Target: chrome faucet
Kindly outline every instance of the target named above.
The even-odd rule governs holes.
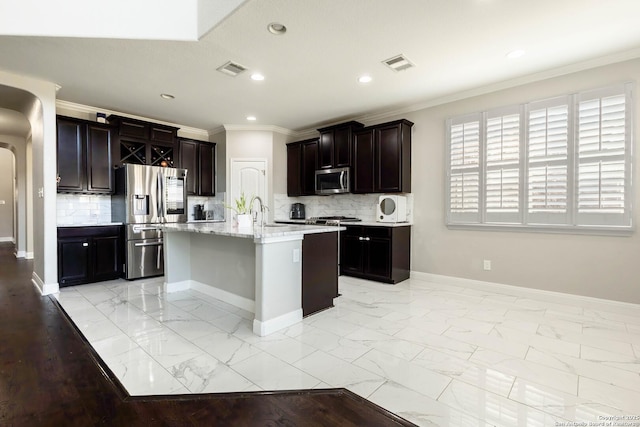
[[[265,220],[266,212],[268,209],[269,208],[265,205],[264,204],[262,200],[259,196],[255,196],[254,199],[257,200],[260,204],[261,219],[261,223],[260,226],[263,227],[264,227],[266,221]]]

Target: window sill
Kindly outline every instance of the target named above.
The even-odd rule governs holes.
[[[627,237],[632,235],[635,231],[634,227],[630,226],[572,226],[560,225],[556,226],[550,225],[525,225],[503,224],[487,224],[451,223],[446,224],[447,228],[453,230],[488,231],[511,232],[545,233],[550,234],[565,234],[588,235]]]

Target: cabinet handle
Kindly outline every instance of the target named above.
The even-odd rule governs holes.
[[[370,241],[371,240],[370,237],[367,237],[363,239],[366,241]]]
[[[83,247],[88,247],[89,245],[89,244],[85,242],[85,243],[82,244]]]
[[[358,239],[359,241],[363,241],[366,239],[363,237],[359,237]]]

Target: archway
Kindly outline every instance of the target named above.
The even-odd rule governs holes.
[[[15,161],[13,152],[10,149],[0,148],[0,242],[11,242],[16,243],[16,204],[14,200],[16,194],[17,180],[15,170]]]
[[[31,148],[28,142],[31,131],[30,123],[22,113],[10,109],[0,108],[0,148],[3,152],[2,178],[3,182],[0,186],[0,190],[3,194],[0,203],[0,219],[3,223],[0,237],[7,237],[8,227],[12,228],[11,235],[15,244],[15,255],[19,258],[33,258],[33,246],[32,221],[30,205],[31,201],[29,197],[32,193],[30,171],[32,167],[31,162]],[[13,158],[10,164],[6,161],[9,157]],[[9,220],[11,224],[7,224]]]
[[[55,120],[56,108],[55,104],[56,84],[0,71],[0,142],[3,148],[13,151],[16,160],[17,214],[17,242],[24,242],[24,251],[18,250],[16,254],[34,258],[32,281],[44,295],[58,291],[57,274],[56,214],[56,143]],[[24,228],[20,225],[20,219],[24,222]],[[24,239],[20,233],[24,229]]]

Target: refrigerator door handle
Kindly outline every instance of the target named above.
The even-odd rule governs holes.
[[[158,246],[162,247],[163,243],[162,241],[158,241],[156,242],[152,242],[138,243],[134,243],[134,246],[137,247],[154,246]]]
[[[164,179],[163,175],[160,171],[157,176],[158,177],[157,181],[157,196],[158,216],[159,222],[164,222],[164,184]]]
[[[156,267],[159,271],[161,267],[162,255],[163,249],[163,245],[159,245],[161,246],[158,246],[156,263]]]
[[[134,232],[147,231],[156,231],[160,229],[159,227],[147,226],[143,226],[141,227],[133,225],[133,230]]]

